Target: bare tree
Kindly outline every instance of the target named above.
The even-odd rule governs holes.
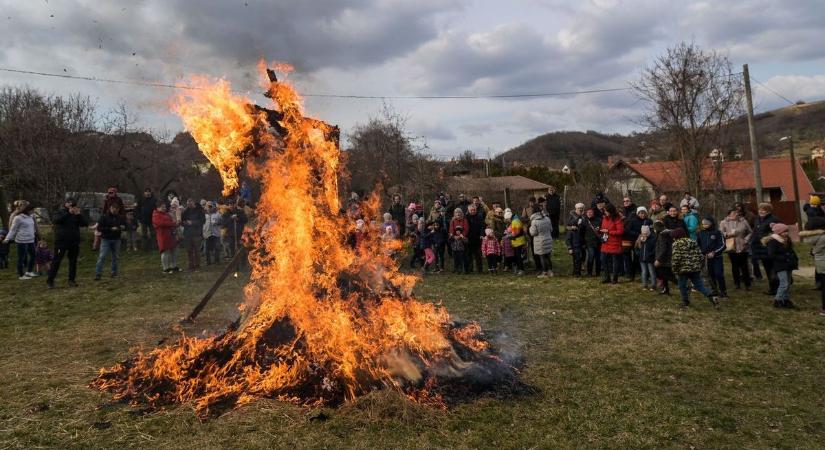
[[[645,70],[640,80],[632,85],[638,97],[648,103],[649,107],[644,119],[651,131],[665,139],[667,147],[671,148],[682,163],[685,176],[685,189],[697,194],[701,192],[701,173],[707,162],[707,156],[712,149],[722,147],[725,136],[725,125],[742,112],[743,85],[741,78],[732,72],[732,66],[727,57],[714,51],[704,51],[694,44],[682,43],[667,50],[666,54],[656,59],[651,67]]]

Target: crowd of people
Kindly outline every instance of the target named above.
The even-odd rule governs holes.
[[[774,216],[771,203],[760,203],[755,214],[743,203],[733,204],[721,222],[702,212],[698,199],[688,192],[674,203],[665,194],[639,207],[630,196],[623,196],[621,206],[614,204],[599,191],[588,205],[579,202],[561,223],[561,202],[553,187],[546,196],[529,198],[526,207],[517,212],[494,201],[489,206],[478,196],[468,197],[461,193],[454,201],[450,194],[439,194],[427,213],[422,202],[403,203],[400,195],[395,195],[383,216],[379,231],[385,239],[404,239],[410,244],[412,256],[408,265],[428,273],[438,273],[449,269],[448,259],[452,259],[452,271],[458,274],[511,272],[520,277],[530,265],[540,279],[554,277],[553,262],[554,241],[558,239],[564,225],[564,244],[572,266],[571,277],[600,277],[603,284],[618,284],[621,279],[639,280],[642,290],[669,296],[672,284],[677,285],[682,306],[689,306],[691,292],[699,292],[714,306],[729,296],[725,259],[729,261],[734,289],[750,290],[755,281],[767,280],[766,294],[771,295],[777,308],[795,308],[790,296],[793,270],[798,269],[798,258],[787,227]],[[805,208],[809,230],[800,234],[812,240],[817,290],[825,277],[825,212],[818,197],[814,196]],[[823,290],[821,315],[825,315],[825,294]]]
[[[189,272],[200,270],[202,261],[207,265],[219,264],[233,257],[239,248],[244,228],[253,212],[246,204],[252,197],[248,186],[244,183],[236,200],[229,202],[188,199],[183,206],[174,190],[159,199],[150,188],[146,189],[133,208],[127,209],[116,188],[108,188],[99,219],[92,225],[74,198],[66,198],[62,206],[53,216],[51,222],[54,238],[53,251],[40,233],[32,204],[24,200],[14,202],[8,231],[0,227],[0,269],[9,268],[8,258],[12,241],[16,244],[18,278],[25,281],[45,274],[47,287],[53,289],[64,258],[68,260],[68,286],[77,287],[77,264],[80,253],[81,229],[87,227],[93,230],[92,250],[97,251],[94,280],[102,279],[107,259],[111,278],[118,277],[120,270],[119,263],[121,251],[159,251],[162,273],[167,274],[180,272],[177,259],[178,247],[186,251]]]
[[[422,202],[403,203],[400,195],[394,195],[377,230],[385,240],[406,240],[411,248],[410,268],[419,268],[426,274],[447,271],[450,258],[454,274],[510,272],[520,277],[531,267],[539,278],[554,278],[553,248],[564,226],[564,246],[571,263],[571,277],[599,277],[604,284],[618,284],[621,279],[639,280],[642,290],[669,296],[672,283],[678,287],[682,306],[688,306],[691,291],[704,295],[713,306],[729,296],[724,263],[727,254],[734,289],[750,290],[754,281],[767,280],[766,293],[773,296],[776,308],[795,308],[789,293],[799,261],[787,226],[775,217],[770,203],[760,203],[755,214],[743,203],[733,205],[719,224],[711,215],[701,213],[700,202],[688,192],[675,204],[665,194],[639,207],[630,196],[624,196],[619,207],[599,191],[588,205],[578,202],[562,223],[562,201],[552,186],[544,197],[530,197],[522,211],[515,211],[495,201],[488,205],[478,196],[439,194],[426,213]],[[128,212],[115,188],[108,189],[100,218],[91,225],[74,199],[69,197],[53,217],[54,251],[40,235],[31,204],[22,200],[15,202],[8,232],[0,228],[0,269],[7,268],[11,242],[17,247],[17,273],[21,281],[45,274],[48,288],[53,288],[63,260],[68,259],[68,284],[75,287],[82,227],[94,229],[93,249],[98,251],[94,279],[101,280],[108,259],[110,277],[118,277],[120,252],[158,249],[163,274],[179,273],[178,248],[186,250],[189,271],[231,259],[240,248],[243,230],[254,211],[246,205],[252,196],[245,182],[235,200],[228,202],[187,199],[182,205],[176,192],[169,191],[159,199],[148,187]],[[808,229],[800,234],[812,242],[817,288],[822,291],[822,312],[825,316],[825,212],[819,198],[814,195],[805,207]],[[356,216],[354,237],[372,230],[371,222]]]

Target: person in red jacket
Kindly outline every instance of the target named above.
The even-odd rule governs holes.
[[[164,274],[180,271],[176,262],[176,255],[177,241],[174,232],[178,225],[168,212],[165,202],[161,200],[157,202],[156,208],[153,212],[152,219],[152,224],[155,230],[159,250],[161,254],[161,261]]]
[[[603,275],[602,283],[607,283],[618,284],[619,273],[622,263],[622,238],[624,229],[621,216],[613,204],[606,204],[599,232],[601,233],[603,242],[601,248]]]

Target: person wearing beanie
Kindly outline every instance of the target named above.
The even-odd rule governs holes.
[[[587,220],[584,216],[585,205],[582,203],[578,203],[574,206],[574,210],[570,212],[568,219],[566,223],[567,234],[565,242],[568,252],[572,259],[572,274],[575,278],[581,276],[582,263],[584,255],[584,248],[583,244],[584,234],[586,226],[585,221]]]
[[[771,234],[763,238],[763,244],[766,248],[767,252],[767,256],[772,262],[772,268],[778,280],[778,284],[774,298],[774,307],[792,309],[794,306],[790,299],[790,288],[793,283],[792,275],[792,271],[798,269],[798,258],[793,248],[789,234],[789,226],[779,222],[771,224]]]
[[[501,254],[501,247],[497,238],[496,237],[492,228],[487,228],[485,231],[485,236],[482,240],[482,245],[481,249],[487,263],[488,269],[488,273],[492,274],[496,273]]]
[[[709,216],[701,220],[701,229],[697,234],[697,243],[702,253],[705,257],[705,265],[712,290],[714,296],[718,296],[723,299],[728,298],[724,274],[724,261],[723,254],[726,247],[725,240],[721,232],[717,228],[714,218]]]
[[[636,254],[641,270],[641,278],[643,289],[653,291],[656,286],[655,254],[656,244],[656,236],[651,233],[651,225],[643,225],[634,246]]]
[[[47,287],[51,289],[58,274],[63,257],[67,257],[69,265],[68,272],[68,285],[76,288],[77,263],[79,254],[81,236],[80,228],[88,226],[88,222],[77,205],[77,201],[73,198],[66,198],[62,209],[55,214],[52,221],[55,241],[55,255],[47,279]]]
[[[634,280],[636,272],[640,270],[640,262],[638,258],[638,254],[635,250],[635,245],[639,238],[643,226],[652,226],[653,222],[648,216],[648,210],[643,206],[639,206],[633,210],[633,212],[625,218],[624,234],[622,240],[623,265],[624,273],[630,281]]]
[[[758,214],[755,220],[753,231],[749,242],[753,267],[754,277],[758,280],[762,279],[759,269],[760,264],[762,265],[765,275],[769,282],[768,290],[766,292],[767,295],[775,296],[779,282],[773,268],[773,259],[768,257],[767,250],[763,242],[765,237],[769,237],[772,232],[771,228],[773,224],[779,223],[778,219],[772,215],[772,205],[769,203],[760,203],[758,207]]]
[[[808,203],[803,206],[803,209],[806,214],[809,221],[815,217],[825,217],[825,211],[821,204],[821,198],[816,195],[811,195]]]
[[[825,217],[816,217],[809,220],[804,231],[800,232],[800,237],[811,245],[811,253],[814,259],[816,283],[817,285],[816,289],[820,290],[821,298],[821,308],[820,315],[825,316],[825,278]]]
[[[687,307],[690,303],[688,298],[689,292],[688,281],[692,284],[694,289],[704,295],[710,301],[713,306],[718,306],[718,299],[705,287],[701,276],[701,272],[704,262],[704,258],[696,241],[689,238],[687,232],[683,229],[679,228],[671,231],[671,236],[673,240],[671,262],[673,271],[678,277],[678,283],[683,307]]]
[[[511,219],[507,230],[504,236],[508,237],[514,254],[513,259],[515,266],[516,275],[524,275],[524,260],[526,257],[527,239],[525,236],[525,229],[520,217],[511,213]]]

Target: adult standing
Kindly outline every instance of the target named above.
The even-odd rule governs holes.
[[[165,200],[159,200],[156,204],[156,208],[153,214],[153,226],[156,232],[156,237],[159,251],[161,255],[161,261],[164,275],[181,270],[177,267],[176,257],[177,241],[175,234],[175,230],[178,224],[168,212]]]
[[[629,219],[636,215],[637,211],[637,206],[632,200],[629,196],[623,197],[622,213],[625,218]]]
[[[475,203],[468,206],[468,213],[466,217],[469,227],[466,231],[466,235],[468,240],[467,253],[468,262],[467,269],[468,274],[473,271],[474,264],[479,274],[484,273],[483,265],[482,244],[482,239],[485,234],[485,222],[483,213]]]
[[[603,275],[602,283],[618,284],[618,279],[620,270],[622,250],[622,237],[624,233],[624,229],[621,217],[613,204],[606,204],[604,212],[604,216],[601,222],[600,232],[603,237],[603,243],[601,248]]]
[[[740,289],[743,283],[748,291],[752,283],[748,267],[748,243],[752,230],[746,219],[743,217],[738,209],[733,208],[728,211],[727,216],[720,225],[720,230],[725,238],[728,256],[731,264],[734,284],[736,289]]]
[[[152,216],[156,206],[157,200],[151,188],[144,188],[142,197],[137,200],[137,218],[141,228],[142,246],[143,250],[149,250],[154,246],[155,232],[152,223]]]
[[[601,223],[601,219],[596,217],[594,209],[591,208],[586,211],[585,218],[582,227],[583,240],[586,254],[586,268],[588,276],[599,276],[601,273],[601,260],[600,247],[602,242],[600,236],[599,230]]]
[[[55,240],[55,255],[47,279],[47,285],[50,289],[54,288],[54,281],[59,271],[62,259],[68,257],[69,268],[68,273],[68,285],[76,288],[77,259],[79,254],[80,234],[80,228],[88,226],[88,222],[81,212],[74,198],[67,198],[61,210],[56,213],[52,220]]]
[[[757,274],[759,264],[762,264],[769,282],[769,286],[766,294],[774,296],[779,284],[776,274],[773,268],[773,260],[767,256],[767,249],[762,242],[763,238],[768,237],[772,234],[771,227],[774,223],[780,223],[772,214],[772,205],[768,203],[760,203],[758,207],[758,215],[755,221],[749,244],[754,267],[754,274]]]
[[[662,208],[665,212],[668,212],[672,206],[674,206],[672,202],[670,202],[669,197],[665,194],[661,194],[659,197],[659,203]]]
[[[391,214],[392,218],[396,223],[398,230],[398,236],[403,237],[405,233],[406,227],[405,209],[403,204],[401,202],[401,196],[398,194],[394,194],[392,197],[392,203],[388,211]]]
[[[558,239],[560,226],[561,200],[560,196],[557,194],[555,186],[551,185],[548,189],[548,193],[545,198],[546,202],[546,210],[552,224],[552,232],[551,234],[553,239]]]
[[[119,246],[122,232],[125,228],[125,221],[121,216],[120,206],[115,202],[110,203],[108,211],[98,219],[97,231],[101,233],[101,239],[99,253],[96,265],[96,271],[94,280],[101,280],[103,266],[106,256],[111,255],[111,263],[110,274],[113,278],[118,276],[118,264]]]
[[[685,223],[682,218],[679,217],[679,211],[676,206],[669,206],[667,215],[662,219],[662,221],[666,229],[671,230],[671,231],[680,228],[684,229],[687,231]]]
[[[11,221],[11,226],[9,232],[4,240],[4,244],[13,241],[16,243],[18,257],[17,262],[17,271],[20,280],[27,280],[32,278],[38,276],[34,271],[35,257],[35,244],[38,231],[36,223],[32,215],[34,208],[33,204],[27,203],[19,203],[19,211]]]
[[[689,210],[694,211],[698,211],[700,205],[698,201],[689,191],[685,191],[683,198],[680,202],[680,207],[684,207],[687,206]]]
[[[584,233],[587,226],[584,222],[587,220],[584,216],[585,205],[582,203],[577,203],[574,208],[570,213],[566,223],[567,236],[566,239],[566,246],[571,257],[573,266],[571,274],[575,277],[580,277],[582,273],[582,265],[584,253]]]
[[[204,217],[203,236],[206,241],[206,265],[221,263],[221,247],[220,243],[221,231],[221,215],[218,211],[214,202],[208,201],[206,207],[206,211]]]
[[[553,277],[551,256],[552,258],[553,238],[552,233],[553,225],[549,216],[543,212],[543,210],[539,209],[531,215],[530,222],[529,233],[533,239],[533,250],[537,265],[536,269],[540,272],[538,276],[540,278]]]
[[[186,200],[186,207],[182,214],[183,236],[188,258],[188,271],[194,271],[200,269],[200,251],[203,238],[203,228],[205,221],[205,213],[202,207],[191,198]]]
[[[528,198],[528,204],[522,211],[521,215],[517,216],[520,218],[525,230],[529,231],[530,225],[530,218],[535,211],[539,208],[537,204],[536,199],[533,195]],[[527,245],[524,250],[528,250],[532,255],[536,255],[533,251],[533,241],[531,236],[527,232],[525,238]],[[523,257],[527,258],[526,252]],[[536,266],[537,270],[539,268],[537,264]]]
[[[230,254],[233,258],[240,246],[244,227],[248,221],[248,217],[244,211],[244,201],[240,198],[235,204],[231,205],[229,209],[222,215],[222,226],[226,229],[227,242],[230,252]]]
[[[125,215],[125,208],[123,200],[117,195],[118,190],[114,187],[108,188],[106,197],[104,199],[104,203],[102,209],[104,215],[111,211],[110,210],[112,205],[116,205],[118,208],[118,213],[121,217]]]

